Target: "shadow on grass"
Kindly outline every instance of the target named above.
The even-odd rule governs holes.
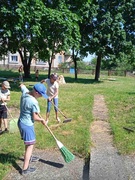
[[[80,78],[79,77],[76,81],[75,78],[71,77],[65,77],[65,81],[68,83],[76,83],[89,84],[98,84],[103,82],[101,81],[97,81],[93,79]]]
[[[7,78],[8,81],[8,78],[10,83],[11,89],[9,90],[13,91],[20,92],[20,87],[19,89],[20,82],[17,80],[16,82],[11,79],[18,79],[19,74],[17,73],[19,72],[15,72],[11,70],[5,71],[6,70],[2,71],[1,70],[1,74],[0,77]],[[103,82],[101,81],[97,81],[93,79],[89,79],[89,74],[87,78],[78,78],[76,81],[74,77],[66,76],[65,79],[66,83],[73,83],[88,84],[98,84]],[[31,73],[31,78],[24,78],[24,82],[23,82],[24,84],[30,82],[30,86],[32,82],[33,85],[34,84],[38,83],[35,80],[35,74]],[[40,82],[42,79],[46,79],[47,78],[47,74],[42,74],[42,72],[39,76],[38,82]],[[0,79],[0,83],[2,83],[2,81],[4,80]],[[27,87],[31,89],[33,87]]]
[[[127,94],[132,95],[134,95],[135,93],[135,92],[127,92]]]
[[[20,167],[16,162],[18,159],[16,156],[11,153],[6,154],[2,153],[0,155],[0,163],[4,165],[5,164],[11,164],[20,174],[21,172],[21,168]]]

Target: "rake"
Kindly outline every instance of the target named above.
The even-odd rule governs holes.
[[[52,105],[62,114],[65,119],[63,122],[64,123],[71,122],[72,118],[67,118],[59,108],[58,110],[58,108],[51,100]]]

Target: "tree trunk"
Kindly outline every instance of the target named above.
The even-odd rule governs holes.
[[[98,53],[97,60],[96,68],[95,75],[95,80],[98,81],[99,81],[100,75],[101,61],[101,56],[102,58],[101,52],[99,55]]]
[[[75,80],[77,80],[77,59],[78,51],[75,56],[75,51],[73,46],[72,51],[72,57],[74,64],[74,68],[75,76]]]
[[[75,72],[75,80],[77,80],[77,64],[76,60],[74,60],[74,64]]]
[[[51,70],[51,62],[49,62],[49,66],[48,73],[48,78],[50,78]]]
[[[32,55],[30,53],[28,64],[27,62],[27,58],[26,54],[25,49],[24,47],[24,52],[23,54],[21,50],[18,50],[19,53],[21,58],[21,61],[23,65],[23,70],[24,74],[23,77],[26,78],[31,78],[30,72],[30,68]]]
[[[25,62],[23,67],[24,75],[23,77],[26,78],[31,78],[30,71],[30,65],[29,64],[25,64]]]
[[[49,59],[48,63],[49,65],[48,74],[48,78],[50,78],[51,71],[52,61],[54,57],[52,54],[50,61]]]

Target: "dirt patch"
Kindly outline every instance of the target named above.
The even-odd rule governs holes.
[[[112,145],[112,139],[111,130],[110,126],[108,122],[108,111],[107,107],[105,103],[104,96],[102,95],[95,95],[94,100],[94,102],[93,111],[92,111],[95,121],[94,120],[91,126],[91,136],[93,144],[93,147],[103,148],[108,144],[106,143],[111,143]]]
[[[100,120],[107,121],[108,119],[108,110],[105,103],[104,96],[102,95],[95,95],[94,100],[93,115],[95,120]]]

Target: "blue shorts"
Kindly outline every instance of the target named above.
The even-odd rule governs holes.
[[[21,136],[22,140],[24,140],[24,144],[27,145],[31,145],[35,144],[36,140],[35,134],[34,125],[30,126],[25,125],[20,121],[18,121],[18,126]]]
[[[58,109],[58,98],[54,98],[53,100],[54,104],[56,107],[54,107],[54,109],[57,113],[58,110],[57,107]],[[47,100],[47,112],[50,112],[52,104],[51,102]]]

